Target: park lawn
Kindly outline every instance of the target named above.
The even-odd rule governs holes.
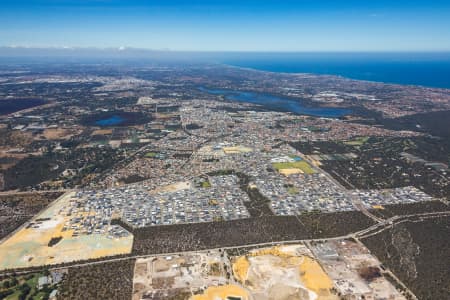
[[[41,300],[45,298],[46,297],[48,297],[48,293],[47,293],[40,291],[39,293],[32,297],[34,298],[31,299],[36,300]]]
[[[352,146],[360,146],[364,144],[368,141],[369,137],[365,136],[366,137],[359,137],[355,139],[346,141],[345,140],[344,144]]]
[[[210,188],[211,187],[211,183],[209,181],[205,181],[201,183],[202,188]]]
[[[37,292],[36,291],[37,288],[38,278],[43,275],[40,273],[35,273],[33,277],[25,281],[19,279],[19,284],[12,288],[13,289],[15,290],[14,293],[6,297],[5,300],[17,300],[21,294],[21,293],[18,287],[23,283],[27,283],[27,285],[31,288],[30,292],[27,297],[27,299],[39,299],[41,298],[30,297],[32,295]]]
[[[158,154],[154,152],[149,152],[145,154],[145,157],[150,158],[152,158],[156,156]]]
[[[14,293],[6,297],[5,300],[16,300],[18,299],[20,295],[20,291],[17,289]]]
[[[299,194],[299,190],[295,187],[289,187],[288,189],[288,193],[292,195],[294,195]]]
[[[306,174],[311,174],[315,173],[315,172],[309,164],[305,161],[298,161],[294,162],[286,162],[274,163],[272,164],[275,169],[279,171],[279,170],[284,169],[291,169],[295,168],[299,169],[305,173]]]

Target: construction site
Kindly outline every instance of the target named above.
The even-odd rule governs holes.
[[[133,285],[133,300],[152,299],[226,300],[296,300],[383,299],[401,300],[405,299],[385,277],[379,262],[364,246],[349,240],[334,241],[272,246],[260,248],[234,248],[182,254],[139,258],[135,262]]]
[[[67,226],[74,217],[67,214],[66,210],[75,193],[67,193],[56,200],[46,209],[4,240],[0,245],[0,269],[13,269],[63,263],[75,261],[93,259],[108,256],[130,253],[132,248],[133,236],[125,231],[124,229],[109,225],[105,228],[103,232],[95,233],[74,234],[76,229],[76,224],[73,229]],[[89,212],[80,211],[79,214],[89,218]],[[79,219],[81,224],[83,219]]]

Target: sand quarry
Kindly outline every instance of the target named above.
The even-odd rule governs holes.
[[[241,283],[244,287],[250,290],[254,299],[269,300],[281,300],[285,299],[293,300],[297,299],[302,300],[319,300],[338,299],[338,297],[332,294],[333,283],[317,261],[313,259],[309,249],[302,245],[295,245],[291,246],[282,246],[251,251],[248,255],[239,257],[235,261],[233,265],[233,273],[237,281]]]
[[[221,286],[211,286],[206,289],[204,293],[192,296],[189,300],[201,300],[234,299],[247,300],[251,299],[248,292],[243,288],[239,286],[235,285],[225,285]]]
[[[369,281],[360,276],[359,269],[366,266],[379,266],[378,260],[370,254],[367,248],[355,242],[347,240],[339,240],[320,243],[292,244],[250,250],[237,248],[230,251],[217,250],[201,251],[176,255],[163,255],[136,259],[133,283],[133,300],[150,299],[226,300],[339,300],[338,292],[347,299],[360,299],[363,295],[367,299],[405,299],[390,282],[381,276]]]
[[[195,253],[140,258],[136,260],[133,283],[133,300],[146,299],[167,299],[174,298],[196,300],[320,300],[338,300],[337,296],[332,293],[333,283],[309,250],[304,244],[288,245],[252,250],[240,256],[231,256],[218,250],[202,251]]]
[[[37,216],[7,239],[0,244],[0,269],[18,268],[61,263],[79,260],[83,260],[131,252],[133,237],[131,236],[120,238],[109,238],[105,235],[100,234],[80,235],[73,238],[71,230],[62,231],[67,217],[60,213],[67,204],[73,193],[68,193],[55,200],[48,208]],[[61,241],[50,247],[48,245],[51,238],[62,237]]]

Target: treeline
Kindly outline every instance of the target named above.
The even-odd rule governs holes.
[[[120,300],[130,299],[132,294],[132,286],[133,280],[135,259],[112,262],[107,262],[100,264],[90,265],[79,267],[70,268],[60,285],[58,299],[71,300],[101,299]]]
[[[107,147],[102,148],[93,148],[71,149],[65,152],[56,152],[50,151],[45,153],[41,156],[30,156],[23,159],[12,167],[4,171],[4,190],[15,189],[24,189],[28,187],[36,186],[42,182],[49,180],[64,180],[64,187],[72,187],[83,183],[83,179],[87,176],[93,173],[100,173],[112,167],[115,163],[123,158],[123,152],[119,149],[114,149]],[[66,169],[73,169],[77,170],[76,175],[71,177],[65,177],[60,174]]]
[[[421,222],[411,222],[399,224],[388,230],[382,232],[376,235],[362,240],[362,241],[378,259],[396,275],[402,282],[406,284],[419,299],[424,300],[450,299],[450,270],[449,266],[450,250],[450,217],[439,217],[441,218],[428,219]]]
[[[133,253],[138,255],[174,252],[202,250],[212,248],[229,247],[261,243],[291,240],[325,238],[345,235],[372,226],[374,222],[360,212],[353,211],[349,212],[325,213],[306,213],[299,216],[266,216],[262,217],[227,221],[159,226],[152,226],[133,229],[134,240],[133,245]]]
[[[450,210],[450,207],[446,204],[440,201],[426,201],[414,203],[406,204],[401,204],[385,205],[383,209],[371,209],[370,212],[375,215],[387,219],[396,216],[407,215],[412,214],[437,212]]]
[[[47,192],[45,193],[34,193],[14,195],[4,195],[0,196],[0,215],[3,216],[0,220],[0,238],[3,238],[15,230],[31,218],[31,216],[36,214],[57,198],[63,194],[59,192]]]
[[[238,177],[240,189],[244,191],[249,197],[250,201],[244,201],[243,203],[252,218],[253,217],[272,216],[274,214],[270,208],[270,200],[266,197],[260,193],[259,189],[249,187],[250,180],[251,180],[249,176],[241,172],[237,172],[234,170],[220,170],[207,173],[208,176],[215,176],[234,175]]]

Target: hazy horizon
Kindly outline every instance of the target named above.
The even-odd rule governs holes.
[[[273,1],[239,1],[199,0],[186,2],[173,0],[159,1],[132,0],[128,1],[110,0],[14,0],[4,0],[0,13],[0,46],[14,46],[38,48],[61,47],[132,48],[183,51],[283,52],[315,52],[319,51],[334,52],[433,52],[450,51],[450,3],[446,1],[387,1],[365,2],[352,0],[340,1]]]
[[[408,51],[402,50],[395,51],[391,50],[370,51],[348,50],[337,51],[329,50],[280,51],[252,50],[185,50],[167,49],[147,48],[125,47],[94,47],[96,46],[82,47],[53,46],[45,47],[11,46],[0,45],[0,56],[23,56],[57,55],[69,55],[73,54],[77,55],[102,54],[113,54],[117,56],[158,54],[167,55],[175,55],[179,54],[184,55],[195,54],[226,55],[249,55],[253,54],[261,56],[266,55],[323,55],[327,55],[334,57],[349,55],[353,55],[362,56],[366,55],[373,56],[391,56],[404,59],[429,57],[431,55],[442,58],[450,58],[450,50],[429,50],[427,51],[413,50]]]

